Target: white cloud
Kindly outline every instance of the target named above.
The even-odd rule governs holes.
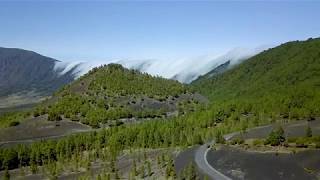
[[[254,49],[242,48],[235,48],[222,55],[208,55],[185,59],[168,60],[150,59],[143,59],[139,60],[129,59],[117,59],[102,61],[78,62],[73,62],[69,63],[61,62],[56,63],[55,70],[61,74],[63,74],[69,71],[77,65],[76,72],[77,76],[80,76],[86,73],[91,69],[100,65],[112,63],[117,63],[121,64],[125,67],[140,70],[140,71],[149,73],[149,74],[161,76],[167,78],[173,78],[178,80],[181,82],[188,83],[197,78],[198,76],[203,75],[210,71],[216,67],[230,60],[230,64],[236,64],[243,60],[248,58],[268,48],[266,46],[262,46]]]

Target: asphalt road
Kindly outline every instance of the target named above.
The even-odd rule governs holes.
[[[215,144],[215,140],[211,142],[207,143],[198,147],[195,151],[194,156],[194,161],[201,172],[207,175],[209,179],[216,180],[230,180],[232,179],[228,177],[222,173],[217,170],[208,163],[207,158],[208,151],[210,150],[210,146],[214,145]],[[240,134],[240,132],[235,132],[231,133],[224,135],[224,139],[228,140],[235,136]],[[253,130],[265,128],[272,126],[270,125],[265,125],[267,126],[262,126],[253,128],[250,130]]]
[[[213,142],[204,144],[204,145],[198,147],[196,150],[194,158],[195,158],[195,162],[199,169],[208,176],[209,179],[218,180],[230,180],[232,179],[228,177],[223,174],[214,168],[208,163],[207,158],[207,154],[210,149],[210,145],[214,144],[214,140]]]

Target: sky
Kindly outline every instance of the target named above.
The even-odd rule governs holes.
[[[92,61],[108,59],[157,59],[170,60],[224,53],[234,48],[240,47],[253,48],[266,45],[275,45],[293,40],[300,40],[320,36],[320,24],[318,20],[320,16],[320,3],[313,1],[304,2],[300,1],[285,1],[281,2],[275,1],[268,2],[242,1],[229,2],[215,1],[200,2],[186,1],[167,1],[162,2],[152,1],[93,1],[41,1],[0,1],[0,47],[11,47],[27,49],[64,61]]]

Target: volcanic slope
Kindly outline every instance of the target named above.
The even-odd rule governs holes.
[[[289,118],[293,119],[298,118],[313,118],[320,115],[320,38],[312,39],[311,38],[305,41],[297,41],[289,42],[267,50],[257,55],[252,57],[240,64],[229,69],[225,72],[211,77],[200,78],[191,84],[194,89],[207,96],[213,103],[228,106],[228,110],[236,110],[242,114],[246,114],[255,113],[253,114],[265,113],[274,117]]]
[[[175,115],[184,114],[189,111],[194,111],[197,104],[207,101],[204,97],[197,93],[193,93],[187,86],[176,81],[153,76],[134,70],[127,69],[117,64],[109,64],[93,69],[85,75],[55,93],[53,97],[44,103],[36,109],[36,114],[49,114],[48,119],[57,120],[60,116],[89,125],[93,127],[100,127],[102,124],[111,126],[146,118],[146,119],[165,117]]]

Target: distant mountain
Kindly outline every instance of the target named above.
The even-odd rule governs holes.
[[[0,48],[0,101],[1,99],[0,108],[8,106],[16,106],[35,102],[45,96],[49,95],[60,87],[74,80],[77,66],[75,66],[67,72],[63,72],[66,68],[56,68],[55,65],[60,61],[47,57],[43,56],[34,52],[15,48]]]
[[[311,38],[305,41],[297,41],[289,42],[262,52],[235,66],[220,74],[211,77],[210,73],[192,83],[194,89],[205,95],[215,103],[222,107],[221,103],[227,103],[230,109],[240,109],[244,112],[253,112],[257,114],[262,112],[266,112],[274,117],[281,114],[285,117],[298,118],[316,115],[320,116],[320,38],[312,39]]]
[[[105,64],[115,63],[120,64],[127,68],[136,70],[165,78],[177,80],[183,83],[188,83],[200,76],[222,65],[228,61],[231,64],[236,64],[243,60],[248,58],[262,50],[264,48],[250,49],[236,48],[221,56],[211,57],[202,57],[191,59],[181,59],[172,61],[166,60],[157,60],[151,59],[143,60],[110,60],[97,62],[93,61],[81,63],[73,62],[62,62],[55,59],[43,56],[34,52],[20,49],[10,48],[0,48],[0,109],[7,107],[17,106],[31,104],[38,102],[62,86],[83,75],[95,67]]]
[[[218,66],[206,74],[202,76],[200,76],[195,80],[191,82],[194,84],[197,82],[195,81],[202,81],[202,79],[208,79],[212,78],[212,77],[222,73],[229,69],[231,65],[230,64],[230,60],[228,60],[228,61]]]

